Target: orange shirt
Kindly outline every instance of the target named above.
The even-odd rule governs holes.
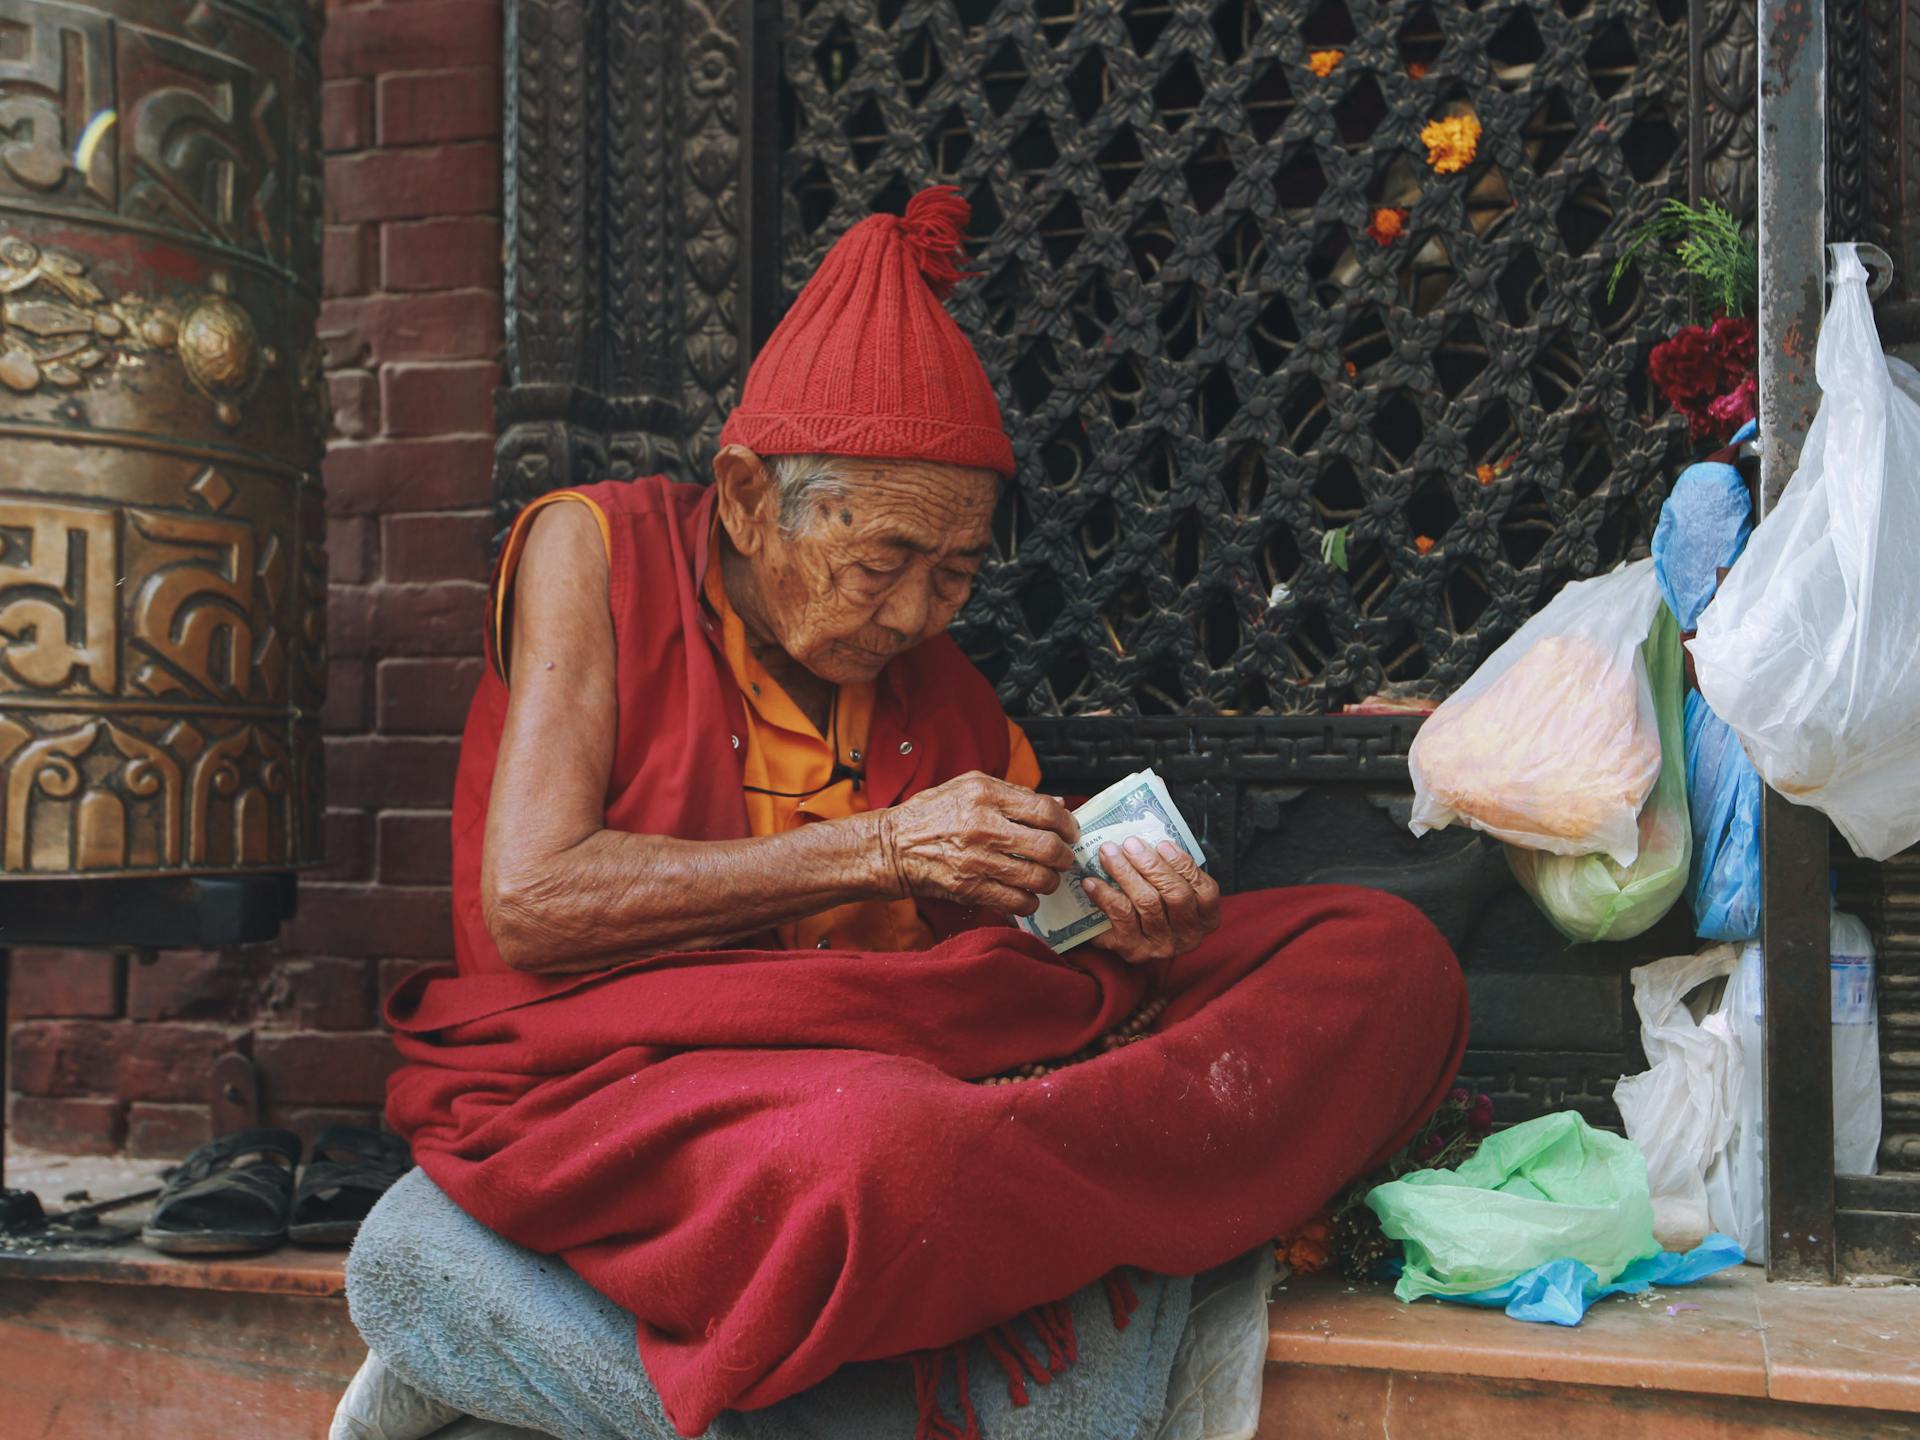
[[[783,833],[810,822],[848,817],[868,809],[862,783],[847,777],[831,784],[836,747],[842,764],[855,771],[862,767],[874,702],[872,683],[841,685],[825,736],[750,652],[743,623],[728,603],[717,558],[719,536],[715,535],[716,560],[706,571],[705,598],[721,625],[722,651],[746,702],[746,734],[741,737],[743,783],[750,827],[756,837]],[[934,938],[913,900],[853,902],[776,928],[782,947],[899,950],[926,948]],[[1009,721],[1011,752],[1006,780],[1030,788],[1038,785],[1041,771],[1030,744],[1019,728]]]

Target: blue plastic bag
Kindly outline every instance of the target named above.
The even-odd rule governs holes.
[[[1685,736],[1690,814],[1694,840],[1689,895],[1699,937],[1733,942],[1755,938],[1759,932],[1761,889],[1759,834],[1762,793],[1761,779],[1732,730],[1714,714],[1698,691],[1690,691],[1685,698]]]
[[[1757,935],[1760,897],[1759,838],[1760,778],[1732,732],[1692,690],[1685,697],[1685,750],[1693,844],[1689,897],[1700,937],[1717,940],[1745,940]],[[1752,532],[1750,495],[1736,468],[1726,463],[1705,462],[1689,466],[1677,479],[1663,507],[1651,545],[1657,581],[1682,630],[1691,631],[1716,590],[1718,569],[1733,566]],[[1734,439],[1742,440],[1754,431],[1750,422]]]
[[[1570,1326],[1578,1324],[1593,1302],[1613,1294],[1640,1294],[1655,1286],[1670,1287],[1686,1285],[1745,1261],[1741,1246],[1726,1235],[1714,1233],[1688,1253],[1664,1252],[1632,1262],[1610,1282],[1602,1283],[1591,1268],[1573,1259],[1558,1259],[1539,1266],[1502,1285],[1466,1294],[1441,1294],[1437,1298],[1448,1302],[1503,1309],[1511,1318]]]
[[[1656,576],[1668,605],[1684,631],[1692,631],[1716,588],[1718,568],[1730,567],[1745,546],[1752,529],[1750,497],[1745,482],[1731,464],[1704,462],[1687,467],[1675,482],[1663,506],[1651,544]]]

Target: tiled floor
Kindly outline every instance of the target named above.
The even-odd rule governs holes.
[[[1680,1392],[1696,1395],[1762,1397],[1807,1404],[1920,1413],[1920,1285],[1834,1288],[1767,1284],[1757,1268],[1745,1267],[1697,1284],[1639,1297],[1615,1297],[1595,1306],[1581,1325],[1571,1328],[1514,1321],[1501,1314],[1427,1301],[1404,1305],[1385,1288],[1316,1279],[1291,1282],[1273,1303],[1269,1359],[1283,1365],[1333,1366],[1347,1369]]]

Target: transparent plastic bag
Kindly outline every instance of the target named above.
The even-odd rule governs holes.
[[[1815,351],[1822,401],[1806,439],[1798,470],[1703,614],[1691,646],[1700,688],[1714,711],[1738,734],[1763,778],[1789,799],[1824,811],[1862,857],[1882,860],[1920,840],[1920,613],[1914,558],[1920,551],[1920,374],[1881,351],[1866,290],[1867,273],[1851,245],[1835,245],[1833,295]]]
[[[1535,1118],[1490,1136],[1475,1155],[1453,1170],[1421,1170],[1374,1188],[1366,1197],[1388,1237],[1403,1240],[1407,1260],[1395,1293],[1408,1302],[1426,1294],[1467,1294],[1503,1284],[1549,1261],[1566,1258],[1587,1265],[1604,1285],[1634,1261],[1656,1254],[1646,1160],[1629,1140],[1591,1128],[1576,1112],[1562,1111]]]
[[[1575,942],[1619,941],[1638,936],[1664,917],[1686,887],[1692,846],[1688,809],[1682,707],[1684,677],[1678,624],[1662,605],[1642,652],[1652,692],[1663,756],[1660,775],[1639,817],[1639,852],[1632,865],[1622,866],[1605,855],[1564,856],[1508,845],[1507,855],[1513,874],[1563,936]]]
[[[1660,734],[1641,650],[1662,601],[1650,559],[1623,565],[1607,575],[1569,585],[1492,655],[1422,726],[1412,746],[1410,765],[1415,792],[1411,829],[1418,835],[1459,822],[1529,849],[1564,855],[1606,854],[1621,865],[1632,865],[1639,852],[1641,811],[1661,770]]]

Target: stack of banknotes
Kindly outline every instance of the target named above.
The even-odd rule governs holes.
[[[1054,893],[1042,897],[1035,915],[1019,918],[1019,926],[1060,952],[1105,933],[1112,927],[1104,913],[1087,898],[1081,883],[1088,878],[1111,881],[1100,859],[1100,847],[1137,837],[1153,846],[1166,839],[1181,847],[1199,868],[1207,865],[1202,848],[1171,799],[1163,781],[1151,770],[1139,771],[1109,787],[1074,812],[1082,836],[1074,848],[1075,863]]]

